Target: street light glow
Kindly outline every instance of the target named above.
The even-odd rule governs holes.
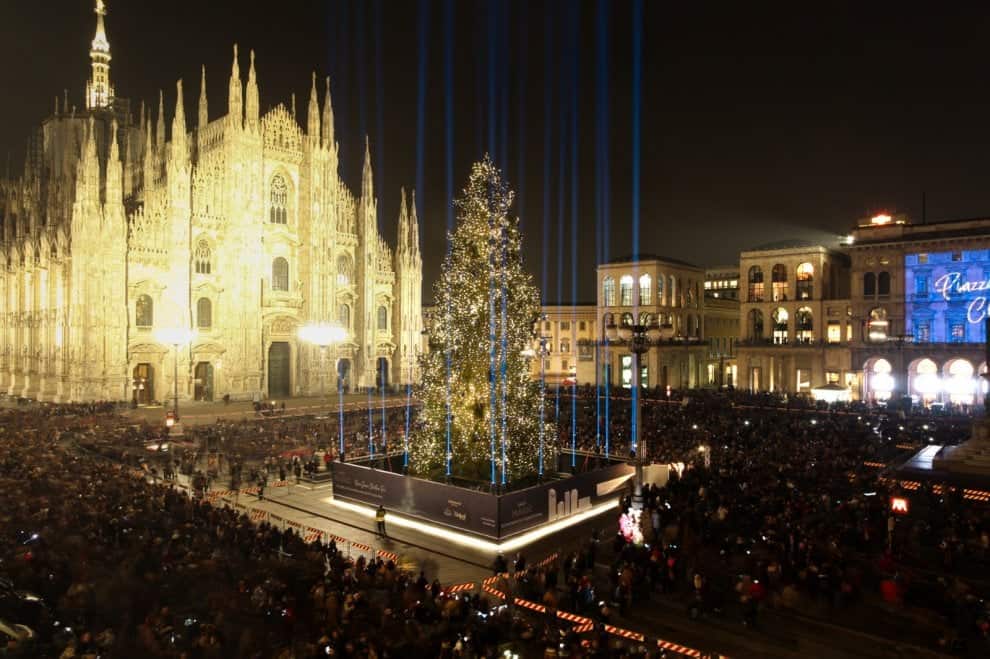
[[[174,346],[181,346],[191,342],[195,335],[195,332],[187,328],[173,327],[168,328],[160,328],[156,330],[155,335],[156,339],[160,342]]]
[[[347,338],[346,330],[340,326],[326,323],[316,323],[305,325],[299,328],[298,333],[299,338],[305,341],[321,347],[325,347],[342,341]]]

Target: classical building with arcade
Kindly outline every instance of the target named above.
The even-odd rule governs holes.
[[[913,223],[906,216],[883,213],[862,220],[840,244],[828,246],[794,242],[766,246],[741,253],[740,336],[738,360],[740,386],[748,389],[814,394],[824,398],[842,397],[879,401],[910,396],[916,404],[981,404],[986,367],[984,347],[990,278],[990,218]]]
[[[186,121],[182,80],[167,105],[175,110],[168,122],[162,94],[155,120],[142,104],[137,118],[112,83],[104,2],[96,0],[96,30],[90,53],[92,73],[79,109],[64,95],[30,139],[22,176],[0,182],[0,388],[8,394],[50,401],[131,400],[141,404],[170,398],[176,389],[180,399],[280,397],[319,392],[325,383],[356,389],[412,382],[418,379],[417,355],[421,338],[422,263],[415,198],[403,196],[395,244],[391,247],[378,231],[378,205],[366,141],[361,190],[353,194],[342,182],[328,77],[321,102],[314,73],[303,127],[283,103],[262,115],[253,51],[244,83],[236,44],[223,114],[210,114],[203,71],[195,126]],[[346,338],[324,352],[299,340],[298,329],[309,322],[342,325]],[[192,339],[169,341],[163,330]]]

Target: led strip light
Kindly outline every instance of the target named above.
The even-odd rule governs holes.
[[[482,539],[437,525],[423,522],[399,515],[390,511],[388,517],[389,523],[399,527],[410,529],[470,548],[491,552],[512,552],[540,539],[618,507],[618,500],[602,504],[524,533],[500,543]],[[328,498],[323,502],[368,518],[374,518],[377,511],[369,506]]]

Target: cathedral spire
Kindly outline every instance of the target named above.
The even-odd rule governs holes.
[[[99,202],[100,183],[99,178],[100,168],[96,153],[95,132],[95,126],[94,115],[89,116],[86,140],[79,163],[76,185],[77,202]]]
[[[238,50],[236,42],[233,47],[233,57],[232,70],[229,82],[228,101],[228,120],[232,122],[237,129],[241,128],[243,124],[243,90],[239,75]]]
[[[330,76],[326,77],[326,90],[323,110],[322,133],[322,143],[325,148],[332,149],[334,145],[335,136],[334,135],[334,120],[330,87]]]
[[[106,34],[104,18],[106,13],[105,0],[95,0],[95,12],[97,16],[96,32],[91,44],[90,54],[92,71],[90,79],[87,83],[86,96],[86,109],[96,109],[110,107],[114,94],[114,90],[110,80],[110,63],[111,59],[110,46]]]
[[[176,164],[184,163],[187,157],[186,132],[187,131],[184,113],[184,99],[182,81],[180,78],[177,82],[177,91],[176,108],[172,125],[172,157]]]
[[[106,170],[106,204],[122,204],[123,200],[123,193],[122,188],[123,184],[122,171],[118,142],[118,125],[115,117],[111,123],[109,152]]]
[[[370,152],[370,145],[368,137],[366,133],[366,140],[362,180],[362,199],[364,203],[369,203],[374,199],[373,176]]]
[[[208,123],[208,106],[206,84],[206,69],[204,64],[202,68],[201,85],[198,114],[198,120],[197,129],[204,129]]]
[[[163,148],[166,140],[165,129],[164,102],[163,90],[160,90],[158,115],[157,119],[156,136],[156,143],[159,150]]]
[[[250,65],[245,97],[245,127],[252,130],[257,131],[259,118],[259,93],[254,63],[255,57],[254,51],[250,50]]]
[[[404,258],[407,251],[409,220],[407,210],[407,203],[404,185],[401,189],[401,195],[398,225],[397,247],[396,252],[400,259]]]
[[[421,258],[419,244],[418,217],[417,219],[415,188],[411,193],[409,216],[409,234],[408,238],[409,242],[408,252],[416,263],[420,262]]]
[[[316,72],[314,71],[312,75],[312,81],[308,108],[307,121],[307,134],[314,144],[318,145],[320,136],[320,120],[316,84]]]

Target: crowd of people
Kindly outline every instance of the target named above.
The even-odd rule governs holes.
[[[29,621],[37,636],[3,649],[8,656],[97,657],[389,657],[501,657],[506,650],[523,657],[543,655],[546,646],[577,656],[648,656],[603,634],[585,649],[566,624],[553,624],[479,594],[448,595],[437,580],[401,569],[391,561],[346,556],[333,544],[307,543],[290,528],[284,531],[267,523],[255,524],[241,510],[209,503],[166,480],[155,480],[136,467],[141,455],[120,448],[144,443],[152,429],[114,415],[45,415],[16,409],[0,411],[0,542],[0,572],[21,592],[33,592],[46,604],[44,614]]]
[[[608,634],[591,634],[590,648],[552,618],[536,618],[478,595],[449,596],[437,580],[405,572],[392,562],[345,557],[332,545],[308,544],[292,531],[255,523],[234,508],[213,505],[175,486],[176,471],[195,476],[208,452],[224,456],[226,476],[291,479],[317,456],[332,459],[338,448],[339,418],[281,417],[190,427],[166,454],[148,448],[163,439],[161,429],[118,416],[115,406],[11,407],[0,411],[0,548],[0,576],[47,602],[46,617],[32,620],[39,637],[27,656],[274,656],[490,656],[507,648],[524,656],[539,656],[549,647],[568,656],[634,656],[636,649],[617,647]],[[990,565],[990,515],[986,504],[928,486],[904,492],[884,466],[928,443],[955,443],[968,437],[970,419],[857,408],[819,410],[814,404],[764,396],[654,392],[644,400],[640,452],[650,462],[680,465],[662,487],[647,487],[643,493],[642,540],[606,530],[548,564],[527,566],[521,557],[495,569],[516,574],[503,588],[529,600],[617,625],[648,599],[675,602],[691,617],[719,616],[757,626],[768,609],[854,618],[873,607],[933,621],[917,625],[915,641],[977,657],[990,650],[990,617],[982,575]],[[581,449],[600,454],[604,451],[602,409],[592,388],[551,406],[565,447],[570,445],[572,423]],[[609,402],[609,452],[624,457],[631,454],[629,393],[619,390]],[[345,414],[345,454],[358,456],[368,441],[368,412]],[[406,409],[385,409],[385,437],[394,442],[406,429]],[[894,515],[888,502],[893,495],[910,499],[910,515]],[[381,433],[382,413],[372,414],[370,431]],[[607,573],[594,569],[604,561],[612,566]]]
[[[917,641],[981,657],[990,651],[990,585],[983,579],[990,564],[990,506],[964,497],[961,487],[942,490],[930,483],[905,491],[885,465],[898,463],[929,443],[954,444],[969,438],[972,420],[965,414],[933,416],[928,410],[906,412],[864,407],[821,409],[812,402],[763,395],[692,393],[669,400],[664,392],[651,391],[643,401],[639,452],[649,462],[687,465],[683,472],[675,468],[666,486],[646,489],[642,524],[646,534],[640,544],[618,534],[612,576],[612,601],[624,607],[649,596],[672,597],[688,606],[692,615],[732,615],[752,626],[766,607],[807,611],[819,606],[830,617],[875,604],[893,612],[928,618],[933,626],[917,625]],[[573,422],[581,449],[602,453],[605,420],[593,389],[561,397],[557,421],[562,447],[569,447]],[[631,455],[629,391],[619,391],[608,408],[609,450],[619,456]],[[910,514],[896,514],[889,503],[894,495],[910,501]]]

